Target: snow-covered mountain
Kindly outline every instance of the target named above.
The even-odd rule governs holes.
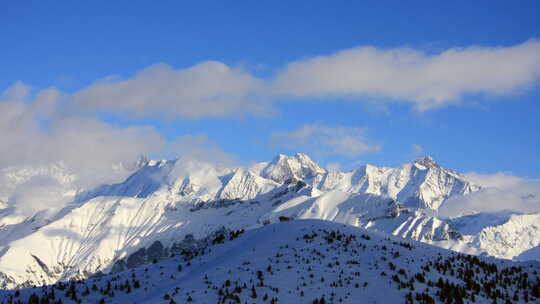
[[[98,272],[107,273],[144,248],[148,248],[157,241],[169,248],[187,237],[201,239],[221,229],[253,229],[285,219],[322,219],[395,235],[467,253],[492,255],[497,257],[512,258],[540,244],[540,228],[536,225],[539,214],[513,214],[493,220],[489,214],[478,214],[449,219],[437,217],[437,212],[452,196],[465,195],[481,189],[458,173],[441,167],[430,157],[421,158],[412,163],[393,168],[365,165],[358,169],[344,172],[325,170],[303,153],[292,156],[279,155],[270,161],[239,168],[227,168],[206,163],[180,160],[162,161],[143,161],[123,183],[102,186],[84,191],[76,190],[72,200],[52,214],[24,218],[12,223],[4,221],[0,226],[0,287],[9,288],[20,286],[50,284],[72,278],[82,279]],[[0,223],[11,216],[9,207],[0,211]],[[10,206],[9,200],[3,203]]]
[[[537,303],[540,299],[540,263],[519,263],[491,258],[460,254],[417,242],[333,222],[316,220],[297,220],[291,222],[274,224],[248,231],[221,231],[204,240],[189,238],[171,247],[165,247],[158,241],[145,250],[140,250],[119,269],[108,275],[99,275],[89,279],[15,291],[0,291],[0,304],[25,303],[264,303],[485,303]]]

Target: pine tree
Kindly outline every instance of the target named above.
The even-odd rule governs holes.
[[[251,290],[252,294],[251,292],[251,298],[255,299],[256,297],[257,299],[257,295],[256,290],[254,285],[253,285]]]

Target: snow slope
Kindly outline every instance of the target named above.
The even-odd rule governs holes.
[[[537,222],[538,215],[512,215],[499,221],[487,221],[472,230],[471,223],[479,218],[443,219],[436,216],[438,208],[451,196],[464,195],[480,189],[456,172],[440,167],[433,159],[426,157],[396,168],[381,168],[369,165],[347,172],[325,171],[305,154],[291,156],[280,155],[269,162],[240,168],[225,168],[205,163],[186,161],[144,161],[134,173],[122,183],[102,186],[92,190],[78,191],[73,201],[52,216],[23,219],[19,222],[7,223],[0,227],[0,288],[48,284],[73,278],[83,279],[97,272],[109,272],[115,263],[132,255],[142,248],[147,248],[157,240],[169,247],[188,236],[202,238],[224,227],[230,229],[251,229],[277,222],[282,218],[321,219],[342,223],[412,239],[464,252],[510,258],[540,244]]]
[[[540,261],[540,245],[535,247],[534,247],[527,250],[521,253],[521,254],[514,258],[515,260],[520,261],[528,261],[535,260]]]
[[[26,301],[34,294],[33,299],[46,298],[52,302],[61,299],[62,303],[246,303],[312,303],[324,299],[324,303],[409,303],[418,302],[455,303],[459,300],[480,303],[502,303],[507,300],[516,303],[540,301],[540,268],[538,264],[512,262],[484,257],[480,258],[456,253],[435,247],[346,225],[321,220],[301,220],[287,223],[278,223],[249,231],[226,234],[220,239],[217,234],[212,242],[192,257],[185,252],[119,273],[75,282],[25,290],[0,292],[0,302],[8,304],[18,300]]]

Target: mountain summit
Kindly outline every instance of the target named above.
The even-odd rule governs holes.
[[[439,167],[438,163],[430,156],[429,155],[421,158],[419,158],[415,160],[415,164],[417,164],[426,168],[437,167]]]
[[[281,154],[277,155],[262,171],[260,176],[271,179],[279,183],[282,183],[290,179],[303,180],[312,178],[318,174],[324,174],[325,170],[323,169],[308,156],[305,154],[299,153],[291,157]]]

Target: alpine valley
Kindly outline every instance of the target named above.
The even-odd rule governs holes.
[[[462,298],[491,303],[495,299],[519,302],[529,299],[534,302],[536,289],[540,292],[539,263],[532,260],[540,260],[540,213],[525,214],[514,212],[485,213],[472,210],[451,218],[439,216],[439,211],[456,196],[465,196],[482,189],[458,173],[442,167],[429,156],[394,168],[365,165],[357,169],[343,172],[324,169],[304,153],[291,156],[279,155],[270,161],[242,167],[230,168],[197,161],[140,159],[129,177],[121,183],[102,185],[93,189],[76,189],[77,178],[59,164],[42,168],[10,168],[0,172],[3,186],[0,196],[0,290],[0,301],[17,304],[13,289],[24,289],[16,295],[24,304],[37,294],[52,300],[50,293],[56,288],[64,301],[91,303],[145,303],[193,301],[199,303],[279,303],[339,303],[354,303],[360,297],[371,303],[386,303],[400,301],[444,301],[448,294],[457,293]],[[53,180],[65,202],[23,217],[9,194],[37,176]],[[481,278],[488,284],[492,278],[494,283],[472,295],[472,284]],[[110,296],[112,290],[127,289],[120,298]],[[382,289],[389,290],[387,296],[379,296]],[[496,293],[505,284],[510,290]],[[468,286],[461,295],[460,283]]]

